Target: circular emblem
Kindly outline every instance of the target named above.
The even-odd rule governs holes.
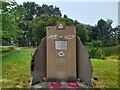
[[[60,22],[59,27],[59,29],[63,29],[63,26]]]

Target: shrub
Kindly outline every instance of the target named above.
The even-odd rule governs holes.
[[[115,46],[111,47],[106,47],[102,48],[103,51],[105,56],[118,55],[119,54],[118,50],[120,47],[120,46]]]
[[[99,48],[101,47],[97,48],[91,48],[88,50],[90,55],[90,58],[105,59],[105,57],[111,58],[112,59],[116,59],[120,60],[120,56],[119,52],[120,50],[120,46],[114,46],[112,47],[105,47]]]
[[[105,57],[101,48],[93,48],[88,50],[90,55],[90,59],[91,58],[103,59],[104,61]]]
[[[103,59],[104,61],[105,57],[103,50],[100,48],[99,48],[96,53],[95,56],[99,59]]]

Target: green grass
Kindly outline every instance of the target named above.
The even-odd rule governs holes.
[[[0,46],[0,53],[5,54],[16,50],[14,46]]]
[[[2,84],[3,88],[17,88],[28,87],[30,82],[30,68],[31,52],[34,50],[29,49],[25,49],[23,50],[19,50],[15,52],[9,54],[2,57],[2,81],[3,79]]]
[[[93,80],[93,84],[94,82],[93,86],[95,87],[106,88],[116,88],[114,87],[118,88],[118,60],[92,60],[93,72],[93,78],[97,78],[97,80]]]
[[[31,75],[30,72],[30,67],[31,55],[31,51],[32,53],[33,49],[22,49],[6,55],[2,57],[2,84],[3,88],[25,88],[29,87]],[[118,61],[116,60],[92,60],[93,72],[93,78],[97,78],[97,80],[92,80],[93,82],[93,87],[102,88],[113,88],[118,87]]]

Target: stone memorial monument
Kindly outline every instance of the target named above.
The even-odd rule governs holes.
[[[32,54],[31,69],[31,73],[32,77],[31,82],[31,86],[41,82],[41,81],[45,79],[47,83],[48,82],[60,82],[64,81],[69,82],[74,82],[78,80],[78,78],[81,82],[85,82],[87,85],[91,86],[92,69],[91,62],[89,58],[89,55],[86,49],[83,45],[79,37],[77,36],[76,35],[76,27],[72,26],[66,26],[65,22],[59,21],[56,26],[50,26],[46,28],[46,37],[43,38],[40,45],[38,47]]]

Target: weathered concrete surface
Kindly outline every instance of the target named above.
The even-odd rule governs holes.
[[[32,85],[40,81],[41,77],[46,74],[46,37],[42,39],[41,43],[35,51],[32,56],[31,70],[32,72],[31,71],[32,76],[32,80],[31,85]]]
[[[88,51],[87,50],[83,45],[79,37],[77,36],[76,40],[77,38],[77,50],[76,48],[77,52],[77,73],[78,71],[77,75],[78,73],[78,78],[82,81],[87,83],[87,84],[91,86],[92,71],[91,60],[90,62]]]

